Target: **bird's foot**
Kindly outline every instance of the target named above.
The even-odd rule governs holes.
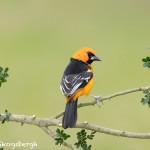
[[[89,95],[94,98],[98,107],[100,107],[100,101],[103,105],[103,101],[101,100],[101,96],[99,96]]]

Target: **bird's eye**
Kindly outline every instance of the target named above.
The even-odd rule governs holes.
[[[95,55],[90,52],[87,52],[87,53],[89,57],[89,59],[93,56]]]
[[[90,64],[94,61],[90,59],[94,56],[96,56],[90,52],[87,52],[89,58],[87,62],[89,64]]]

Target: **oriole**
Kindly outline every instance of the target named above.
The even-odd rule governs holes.
[[[96,55],[95,51],[90,48],[81,48],[80,50],[76,51],[74,55],[71,57],[70,62],[66,68],[63,75],[61,83],[60,88],[62,92],[66,98],[66,106],[62,122],[62,127],[65,129],[69,127],[71,128],[76,124],[77,118],[77,106],[78,98],[83,95],[88,95],[90,92],[92,88],[94,80],[93,75],[93,69],[91,65],[92,62],[95,61],[100,61],[100,60]]]

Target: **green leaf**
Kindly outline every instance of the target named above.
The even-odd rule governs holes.
[[[71,135],[66,135],[68,134],[64,133],[64,130],[56,129],[56,135],[55,139],[56,143],[54,144],[59,145],[63,144],[64,140],[67,140],[70,136]]]
[[[141,99],[141,103],[144,105],[147,104],[150,108],[150,92],[149,91],[145,91],[142,93],[146,94],[143,96],[145,97]]]
[[[87,131],[86,133],[85,129],[82,129],[81,131],[77,133],[77,137],[78,141],[74,144],[78,149],[80,147],[84,150],[91,150],[91,148],[92,146],[87,144],[87,140],[93,140],[94,137],[96,132],[94,131],[92,131],[90,135],[87,135]]]
[[[4,71],[5,73],[8,72],[9,68],[6,67]]]
[[[144,58],[141,60],[144,62],[146,62],[146,59]]]
[[[8,72],[9,69],[8,68],[2,69],[4,68],[0,67],[0,85],[1,87],[2,83],[8,81],[5,79],[9,76],[7,72]]]
[[[1,66],[0,69],[0,74],[2,72],[3,68]]]
[[[147,58],[143,58],[142,61],[145,62],[146,62],[150,61],[150,57],[145,57]]]

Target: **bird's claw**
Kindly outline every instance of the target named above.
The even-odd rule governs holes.
[[[103,105],[103,101],[101,100],[101,96],[99,96],[89,95],[95,99],[96,103],[98,106],[99,108],[100,106],[100,101]]]

